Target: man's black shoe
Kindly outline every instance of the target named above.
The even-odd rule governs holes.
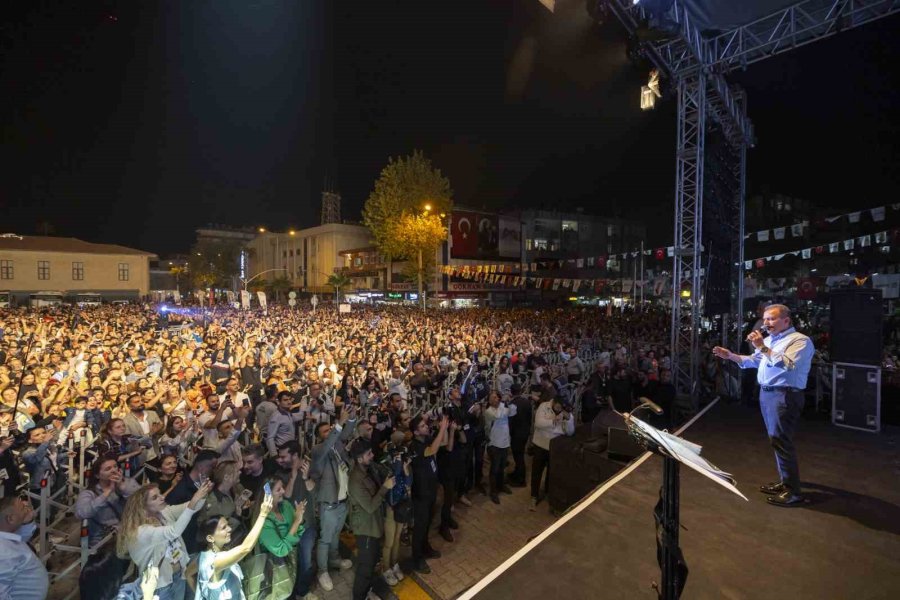
[[[785,487],[783,482],[774,482],[759,486],[761,487],[758,489],[763,493],[769,495],[776,495],[780,494],[785,491]]]
[[[767,502],[775,506],[786,507],[795,507],[803,505],[807,503],[807,500],[801,495],[793,493],[790,489],[785,489],[782,493],[776,496],[770,496],[767,498]]]
[[[414,571],[424,574],[430,574],[432,571],[429,566],[424,560],[420,560],[417,564],[414,565]]]
[[[511,488],[507,485],[503,485],[503,487],[501,489],[502,492],[509,495],[513,494],[513,492]]]
[[[424,557],[428,559],[437,559],[441,557],[441,552],[440,552],[429,546],[425,548],[423,553]]]
[[[490,495],[490,497],[491,501],[496,504],[500,504],[500,501],[498,495],[495,493],[494,493]]]
[[[447,542],[453,542],[454,540],[449,528],[443,527],[439,529],[439,535]]]
[[[459,525],[457,521],[451,517],[450,517],[447,522],[447,526],[448,525],[450,529],[455,529],[453,530],[459,529]]]

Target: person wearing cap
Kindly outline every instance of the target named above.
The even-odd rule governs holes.
[[[350,525],[355,537],[358,554],[352,594],[353,600],[365,600],[371,590],[384,600],[393,596],[383,578],[376,575],[376,567],[381,555],[381,546],[384,533],[384,504],[386,494],[394,487],[395,479],[392,474],[385,477],[383,483],[378,483],[382,478],[375,470],[373,464],[374,455],[371,442],[363,438],[356,438],[349,448],[349,454],[354,463],[349,477]]]

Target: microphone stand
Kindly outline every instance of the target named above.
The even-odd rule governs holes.
[[[687,569],[679,545],[680,515],[680,466],[678,461],[673,458],[662,448],[641,435],[631,420],[632,415],[642,409],[648,409],[658,415],[663,413],[661,408],[647,398],[640,398],[644,401],[630,413],[621,413],[611,406],[613,411],[623,417],[630,433],[646,449],[661,456],[663,460],[663,482],[660,491],[660,499],[655,508],[654,515],[657,525],[657,559],[661,569],[662,585],[654,584],[659,600],[678,600],[682,593],[687,575]]]

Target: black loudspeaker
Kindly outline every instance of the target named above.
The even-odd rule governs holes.
[[[832,396],[833,400],[832,421],[835,425],[871,432],[879,432],[881,423],[881,371],[880,367],[834,362],[833,370]]]
[[[831,330],[830,343],[830,357],[833,362],[840,362],[867,365],[877,365],[881,364],[882,346],[882,294],[881,289],[857,288],[831,290],[830,315]]]
[[[627,429],[623,429],[610,427],[608,431],[608,453],[609,457],[615,460],[619,460],[630,461],[639,456],[646,450],[633,438]]]

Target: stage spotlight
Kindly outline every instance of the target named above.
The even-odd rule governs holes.
[[[652,110],[655,106],[656,100],[662,96],[660,89],[660,79],[658,70],[651,69],[647,85],[641,87],[641,92],[640,105],[642,110]]]

